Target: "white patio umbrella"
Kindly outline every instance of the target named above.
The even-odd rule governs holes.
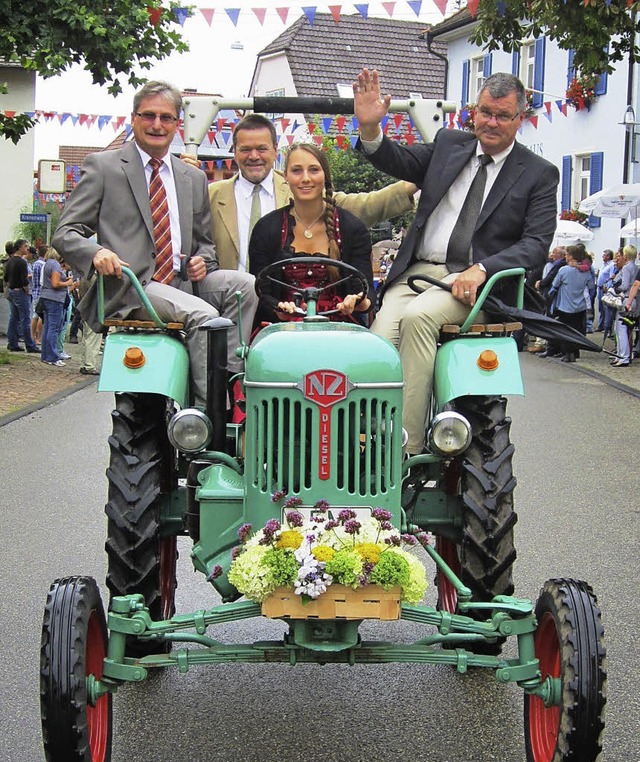
[[[619,234],[621,238],[635,238],[640,237],[640,221],[636,218],[624,226],[620,229]]]
[[[554,245],[564,245],[572,243],[589,241],[594,238],[594,233],[590,230],[576,221],[570,220],[563,220],[558,220],[556,230],[554,236]]]
[[[638,217],[638,208],[640,204],[640,183],[612,185],[589,196],[579,203],[579,211],[601,217],[625,218],[631,214]]]

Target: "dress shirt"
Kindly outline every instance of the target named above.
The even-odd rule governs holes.
[[[598,287],[602,288],[606,283],[609,278],[613,277],[614,270],[615,266],[615,262],[611,260],[605,264],[599,273],[597,283]]]
[[[249,229],[252,199],[254,184],[245,179],[242,175],[238,174],[234,188],[234,192],[237,209],[237,217],[239,240],[239,248],[238,271],[247,271],[247,258],[249,243]],[[275,194],[273,169],[260,184],[261,218],[275,209]]]
[[[423,231],[418,259],[444,264],[446,259],[448,243],[465,199],[479,166],[479,155],[483,153],[478,141],[475,155],[465,166],[427,220]],[[514,144],[513,142],[507,149],[493,156],[493,162],[487,166],[487,179],[483,196],[483,205]],[[365,154],[374,153],[382,142],[383,135],[381,131],[377,139],[370,141],[361,141]]]
[[[173,258],[173,267],[174,273],[180,272],[182,263],[181,256],[181,237],[179,211],[175,182],[170,160],[170,154],[166,154],[162,159],[162,164],[159,171],[165,189],[169,211]],[[149,163],[152,157],[142,150],[136,143],[136,147],[141,157],[145,171],[145,177],[148,189],[150,184],[151,176],[153,169]]]

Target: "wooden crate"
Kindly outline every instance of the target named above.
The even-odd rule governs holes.
[[[355,620],[367,619],[396,620],[400,618],[400,588],[396,587],[386,591],[381,586],[371,585],[356,589],[332,583],[318,599],[303,603],[301,596],[295,594],[293,588],[283,587],[277,588],[262,604],[262,614],[269,618],[312,619],[332,619]]]

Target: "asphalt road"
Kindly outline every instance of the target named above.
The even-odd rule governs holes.
[[[143,685],[121,688],[114,700],[114,762],[232,762],[376,762],[402,760],[423,762],[524,761],[521,689],[497,684],[492,672],[477,670],[463,676],[443,667],[403,665],[345,667],[341,666],[228,665],[215,668],[194,668],[184,676],[171,671],[155,675]],[[534,599],[545,578],[562,576],[586,579],[594,586],[603,611],[608,652],[608,698],[604,762],[640,761],[640,700],[637,689],[638,640],[637,589],[638,554],[638,399],[558,364],[522,357],[528,397],[510,402],[516,457],[518,526],[517,533],[516,594]],[[106,489],[110,395],[97,395],[93,386],[0,429],[0,449],[3,454],[0,549],[0,761],[5,762],[42,762],[37,682],[41,618],[48,585],[57,575],[86,574],[105,579],[103,507]],[[188,539],[181,540],[178,609],[186,612],[218,603],[210,587],[190,568]],[[281,624],[254,619],[225,626],[215,637],[242,642],[279,637]],[[362,628],[365,638],[412,641],[422,633],[408,623],[375,623]]]

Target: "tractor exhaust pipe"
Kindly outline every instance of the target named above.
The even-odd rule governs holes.
[[[227,389],[227,331],[234,325],[232,321],[223,317],[211,318],[199,328],[207,331],[207,392],[206,413],[212,423],[213,434],[210,446],[214,451],[225,452],[226,436],[227,404],[228,400]]]

